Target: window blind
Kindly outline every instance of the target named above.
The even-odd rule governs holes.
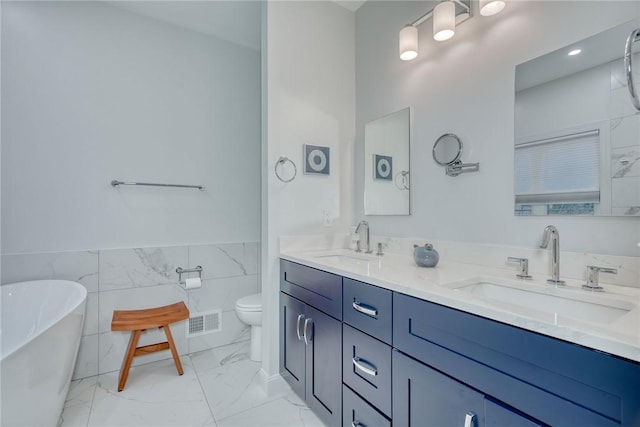
[[[599,177],[600,173],[600,129],[594,129],[587,131],[569,134],[562,134],[543,139],[528,141],[515,145],[515,203],[599,203],[600,195]]]

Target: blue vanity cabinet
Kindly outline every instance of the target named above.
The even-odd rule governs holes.
[[[392,291],[347,278],[343,278],[343,308],[344,322],[372,336],[381,341],[391,345],[392,341]]]
[[[484,396],[480,393],[413,359],[394,349],[393,354],[393,416],[394,426],[420,426],[465,427],[465,417],[473,417],[473,423],[469,424],[470,427],[484,427]]]
[[[409,357],[394,349],[393,354],[393,364],[394,380],[393,385],[394,407],[394,426],[503,427],[538,427],[542,425],[487,397],[482,393],[432,368]]]
[[[394,300],[393,345],[401,351],[490,398],[518,411],[513,416],[523,414],[542,423],[557,426],[640,426],[640,364],[549,337],[423,300],[395,293]],[[495,407],[491,407],[489,421],[503,417]],[[396,387],[394,387],[394,425],[401,413],[396,410]],[[394,382],[401,381],[394,362]]]
[[[342,334],[341,311],[342,277],[283,260],[281,266],[280,319],[280,369],[285,379],[293,389],[324,422],[331,426],[340,425],[342,417]]]
[[[391,427],[391,421],[382,414],[349,388],[345,385],[343,388],[343,414],[342,427]]]
[[[392,350],[390,346],[344,323],[343,328],[343,356],[342,360],[343,376],[343,382],[387,416],[391,416],[391,389],[392,371],[391,356]]]

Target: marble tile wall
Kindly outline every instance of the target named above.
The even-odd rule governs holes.
[[[221,330],[210,334],[187,338],[185,321],[172,325],[171,330],[180,355],[249,340],[249,329],[235,315],[235,301],[243,296],[259,292],[259,242],[247,242],[171,247],[116,249],[52,253],[2,254],[2,284],[41,279],[63,279],[76,281],[84,285],[88,293],[84,330],[74,375],[76,379],[119,370],[129,338],[129,332],[110,332],[110,324],[113,310],[153,307],[183,300],[192,313],[218,309],[222,311]],[[178,283],[177,267],[192,268],[198,265],[203,267],[201,289],[186,290]],[[140,346],[165,340],[162,330],[146,331],[141,338]],[[136,365],[170,357],[170,352],[162,352],[133,359]]]
[[[610,160],[611,182],[611,214],[618,216],[640,216],[640,141],[638,137],[640,133],[640,115],[631,103],[622,59],[611,63],[611,90],[609,112],[610,110],[611,142]],[[640,74],[636,74],[635,79],[640,78]]]

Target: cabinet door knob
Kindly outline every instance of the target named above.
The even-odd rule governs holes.
[[[378,310],[374,307],[361,303],[357,301],[352,302],[352,307],[357,311],[364,314],[371,316],[377,316],[378,314]]]
[[[465,415],[465,420],[464,427],[474,427],[475,425],[476,414],[470,412],[466,414]]]
[[[354,366],[361,371],[371,376],[377,376],[378,372],[376,366],[365,360],[359,357],[353,357],[352,360]]]
[[[299,314],[297,318],[296,329],[297,336],[298,340],[302,340],[302,336],[300,331],[301,321],[304,317],[304,314]]]
[[[306,318],[304,324],[303,336],[305,344],[309,346],[309,343],[313,341],[313,320],[310,318]],[[310,335],[308,332],[308,325],[312,326]]]

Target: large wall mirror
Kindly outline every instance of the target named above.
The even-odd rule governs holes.
[[[515,80],[515,215],[530,215],[640,216],[640,111],[634,107],[628,86],[624,57],[626,41],[632,31],[640,27],[640,21],[631,21],[517,66]],[[639,42],[632,46],[635,81],[640,80]]]
[[[397,112],[367,123],[365,127],[365,164],[364,207],[365,215],[410,215],[410,111],[408,107]]]

